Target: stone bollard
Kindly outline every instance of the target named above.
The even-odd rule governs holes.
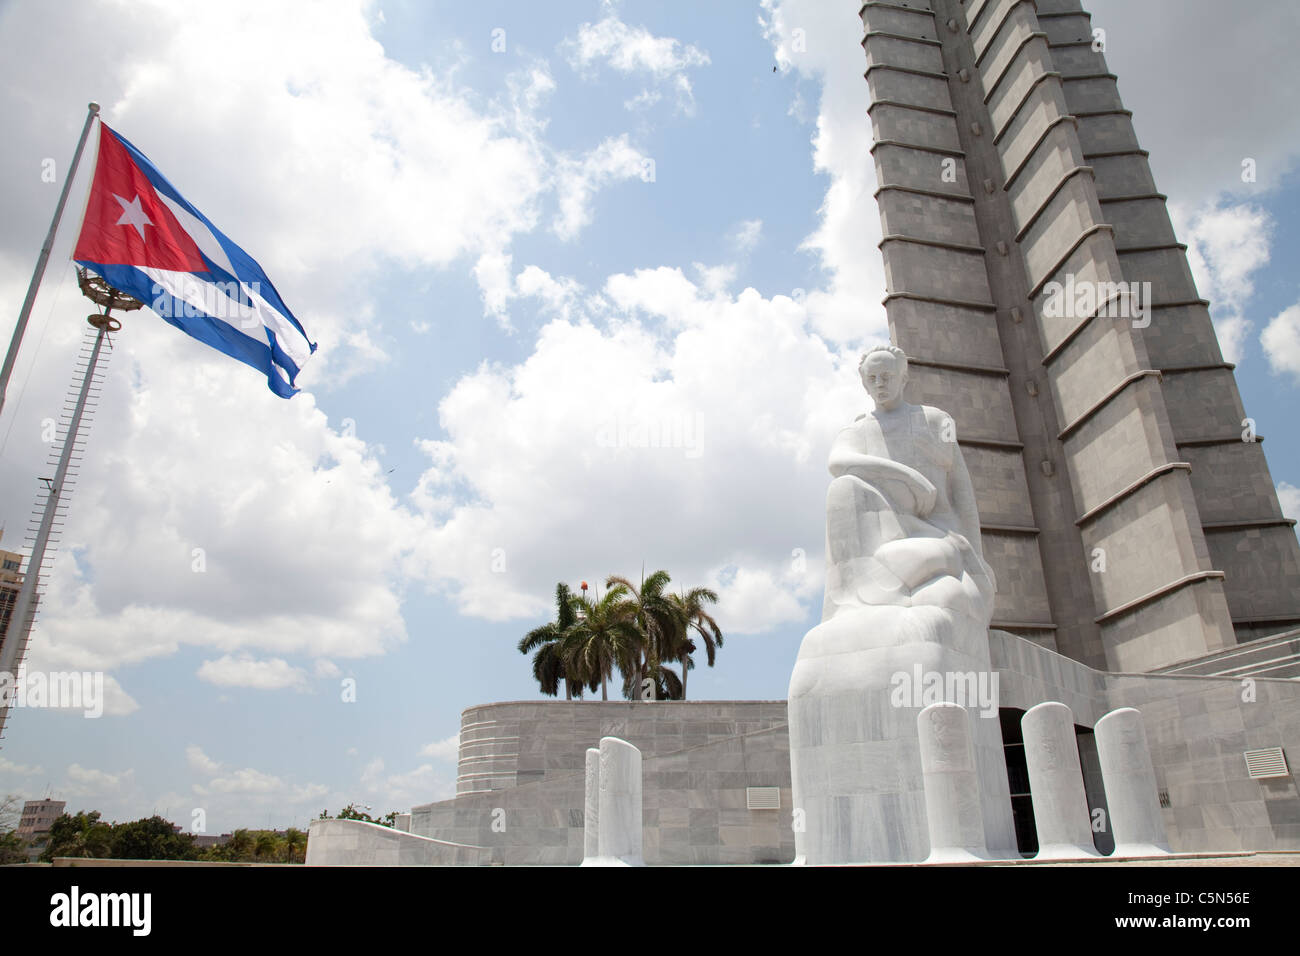
[[[951,863],[991,859],[986,843],[980,796],[980,784],[968,713],[965,707],[949,702],[939,702],[924,708],[918,716],[917,724],[930,846],[930,853],[925,863]]]
[[[1121,708],[1108,713],[1097,722],[1094,731],[1115,845],[1114,856],[1148,856],[1169,854],[1170,850],[1159,800],[1156,779],[1140,712],[1132,708]]]
[[[1073,716],[1068,706],[1058,702],[1046,702],[1029,709],[1022,719],[1023,738],[1039,847],[1036,859],[1062,859],[1100,856],[1093,845],[1089,813],[1075,735]]]
[[[599,754],[598,847],[600,865],[621,866],[644,866],[642,854],[642,757],[638,748],[618,738],[605,736],[600,742]]]
[[[596,748],[588,748],[586,752],[585,769],[584,838],[584,855],[581,865],[585,866],[594,865],[599,857],[599,823],[600,771],[600,750]]]

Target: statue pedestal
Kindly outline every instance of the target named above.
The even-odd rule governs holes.
[[[996,680],[990,665],[986,622],[937,606],[902,607],[885,605],[842,609],[807,633],[802,643],[789,688],[789,725],[796,832],[796,863],[823,864],[924,860],[930,851],[917,723],[922,708],[942,699],[970,709],[987,848],[995,856],[1018,857],[997,707]]]

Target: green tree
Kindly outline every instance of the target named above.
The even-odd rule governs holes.
[[[684,692],[682,683],[676,672],[661,664],[657,664],[647,670],[646,677],[654,681],[653,700],[681,700]]]
[[[0,865],[28,862],[27,843],[18,836],[16,828],[21,819],[21,799],[14,795],[5,795],[0,801]]]
[[[381,817],[373,817],[368,813],[358,809],[355,803],[350,803],[342,809],[336,817],[331,817],[327,811],[322,811],[320,819],[333,819],[358,820],[392,828],[396,826],[397,811],[391,811]],[[367,805],[366,810],[370,809]]]
[[[0,865],[7,865],[28,862],[27,843],[22,840],[13,829],[0,834]]]
[[[286,862],[291,863],[295,863],[295,856],[300,849],[304,851],[307,843],[307,835],[302,831],[295,828],[289,828],[284,835],[283,841],[286,851]]]
[[[249,830],[240,828],[233,831],[230,839],[225,846],[228,858],[233,861],[245,861],[251,859],[254,846],[254,839]]]
[[[723,636],[718,624],[706,609],[706,605],[716,604],[718,598],[715,591],[702,587],[698,587],[684,593],[669,595],[670,600],[677,606],[679,621],[684,621],[685,625],[674,637],[674,656],[681,664],[681,699],[686,699],[687,674],[694,666],[692,656],[697,649],[697,644],[691,636],[691,630],[696,633],[705,647],[708,666],[714,666],[717,649],[723,646]]]
[[[255,839],[253,854],[260,861],[274,860],[280,856],[283,843],[282,838],[276,832],[263,830],[258,832]]]
[[[607,685],[615,666],[626,672],[631,669],[632,663],[641,646],[641,637],[628,601],[628,591],[622,584],[615,584],[606,591],[604,597],[593,600],[584,596],[576,599],[577,618],[560,644],[562,662],[566,672],[587,685],[594,692],[599,685],[602,700],[608,700]]]
[[[47,843],[39,858],[42,862],[51,862],[57,857],[88,858],[106,858],[110,856],[110,846],[113,830],[111,826],[102,822],[98,811],[82,812],[73,815],[63,814],[52,823]]]
[[[159,815],[113,826],[109,856],[114,859],[139,860],[193,860],[199,858],[193,834],[177,832],[171,823]]]
[[[562,644],[566,636],[577,620],[576,601],[567,584],[561,582],[556,585],[556,620],[529,631],[520,641],[517,647],[522,655],[533,651],[533,674],[539,685],[541,692],[549,696],[558,696],[559,681],[564,680],[566,699],[571,700],[582,695],[582,682],[566,673],[563,659]]]
[[[667,571],[660,570],[643,579],[639,588],[623,576],[609,576],[606,587],[623,586],[628,592],[622,603],[630,613],[640,633],[640,648],[633,652],[630,662],[630,673],[624,672],[624,694],[633,701],[641,696],[642,683],[645,678],[653,679],[656,690],[656,698],[680,696],[681,684],[676,675],[662,667],[663,660],[675,658],[674,647],[678,634],[686,627],[678,607],[664,591],[671,580]]]

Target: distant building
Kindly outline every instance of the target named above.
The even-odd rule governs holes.
[[[2,644],[8,632],[9,622],[23,582],[23,576],[21,572],[22,558],[20,554],[0,549],[0,644]]]
[[[203,849],[228,843],[231,838],[231,833],[226,833],[219,836],[202,834],[192,834],[194,837],[194,845],[198,848]],[[189,833],[182,826],[175,824],[171,824],[174,833],[178,835]]]
[[[45,799],[25,802],[21,815],[19,824],[15,831],[16,835],[30,847],[29,855],[34,858],[44,848],[54,821],[64,814],[66,801]]]

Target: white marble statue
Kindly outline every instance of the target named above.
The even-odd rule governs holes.
[[[904,403],[902,395],[907,379],[907,358],[901,349],[882,345],[866,353],[859,369],[864,387],[876,403],[873,410],[839,432],[830,452],[829,469],[833,477],[827,499],[827,577],[824,621],[842,609],[871,605],[932,605],[949,608],[989,622],[996,583],[991,568],[983,561],[976,500],[950,416],[934,407]]]
[[[988,637],[996,584],[983,556],[975,498],[951,417],[941,410],[902,400],[908,376],[906,355],[899,348],[884,346],[866,352],[858,369],[874,408],[838,433],[830,452],[826,539],[827,570],[823,620],[804,637],[790,682],[789,714],[797,860],[811,864],[922,860],[930,852],[917,725],[920,707],[935,702],[895,693],[898,675],[936,675],[951,687],[958,676],[991,678]],[[986,715],[972,721],[985,845],[992,856],[1014,855],[1015,841],[996,702],[952,701]]]

